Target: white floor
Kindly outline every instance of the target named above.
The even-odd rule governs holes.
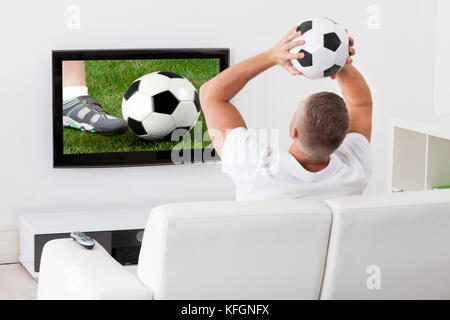
[[[36,299],[37,287],[37,283],[29,274],[20,264],[10,264],[6,265],[0,265],[0,300],[8,300],[12,299],[17,300],[27,300]]]

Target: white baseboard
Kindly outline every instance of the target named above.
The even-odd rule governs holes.
[[[17,263],[19,260],[18,255],[19,257],[19,239],[17,230],[7,230],[3,231],[0,231],[0,264],[13,263]]]

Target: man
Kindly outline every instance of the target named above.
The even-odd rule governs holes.
[[[201,104],[214,146],[222,160],[223,171],[229,174],[236,186],[236,200],[307,198],[319,200],[348,195],[361,194],[369,181],[372,169],[370,145],[372,121],[372,105],[371,92],[363,77],[352,64],[352,58],[348,58],[346,66],[334,77],[339,83],[344,99],[333,93],[322,92],[310,96],[301,102],[291,121],[290,132],[292,143],[289,151],[279,150],[248,130],[242,116],[230,101],[250,80],[266,70],[276,65],[281,65],[293,75],[301,75],[299,71],[293,68],[290,59],[303,59],[303,53],[290,54],[289,49],[304,44],[304,41],[293,41],[302,34],[294,27],[272,49],[229,68],[203,85],[200,90]],[[350,36],[350,55],[354,55],[353,40]]]

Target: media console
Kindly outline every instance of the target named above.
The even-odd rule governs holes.
[[[40,260],[43,248],[48,241],[61,238],[68,238],[71,231],[81,231],[93,238],[101,245],[119,262],[124,265],[128,265],[132,266],[137,264],[144,229],[150,213],[150,208],[140,208],[138,209],[130,209],[99,211],[87,211],[77,212],[29,214],[21,216],[20,221],[20,252],[19,259],[21,263],[34,278],[38,278],[39,274]]]

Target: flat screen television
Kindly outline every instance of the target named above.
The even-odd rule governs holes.
[[[198,92],[201,85],[225,69],[229,66],[229,49],[210,49],[133,49],[111,50],[56,50],[52,52],[53,82],[53,167],[83,167],[155,165],[208,162],[218,160],[207,132],[207,128],[200,104]]]

